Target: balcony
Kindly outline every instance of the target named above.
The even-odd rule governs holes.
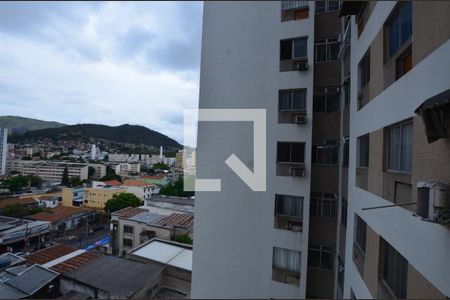
[[[286,230],[296,232],[302,232],[303,228],[303,221],[301,217],[292,216],[276,214],[274,220],[275,218],[275,222],[274,227],[277,229]]]
[[[300,281],[300,273],[295,272],[291,272],[284,270],[273,268],[272,271],[272,280],[275,281],[279,282],[298,286]]]
[[[305,164],[303,163],[293,163],[281,162],[277,162],[276,175],[279,176],[301,177],[305,177]]]
[[[288,21],[305,19],[309,17],[309,6],[308,1],[282,1],[281,4],[281,22],[285,22]]]

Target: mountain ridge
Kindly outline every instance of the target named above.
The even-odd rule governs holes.
[[[49,128],[55,128],[64,126],[68,124],[66,124],[54,121],[46,121],[37,119],[18,116],[7,115],[5,116],[0,116],[0,128],[8,128],[10,134],[15,133],[23,133],[27,131],[34,130],[44,129]]]

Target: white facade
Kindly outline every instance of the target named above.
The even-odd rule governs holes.
[[[309,220],[309,209],[311,154],[313,69],[303,72],[294,71],[280,72],[280,40],[308,36],[307,51],[309,62],[313,61],[314,29],[314,3],[309,3],[310,14],[308,18],[294,22],[280,22],[281,2],[206,2],[204,6],[200,88],[200,108],[266,109],[267,135],[267,192],[254,192],[223,162],[234,152],[251,170],[253,162],[252,127],[249,122],[208,122],[198,124],[197,178],[222,178],[222,192],[196,192],[195,216],[194,243],[192,298],[305,298]],[[307,88],[307,125],[278,124],[278,90],[291,88]],[[303,233],[274,229],[275,193],[303,197]],[[276,176],[277,141],[294,142],[305,142],[305,177]],[[272,280],[273,247],[278,247],[301,252],[301,273],[299,285],[282,283]]]
[[[6,164],[8,148],[7,140],[8,130],[7,128],[0,128],[0,175],[4,175],[6,172]]]
[[[371,293],[361,277],[352,258],[354,235],[354,214],[357,213],[375,232],[381,236],[393,247],[423,276],[444,294],[450,295],[450,259],[449,255],[450,243],[450,231],[445,226],[423,221],[404,208],[394,207],[383,210],[381,219],[378,210],[370,210],[362,211],[361,208],[391,205],[392,203],[374,194],[355,186],[355,175],[357,151],[357,137],[390,125],[415,115],[414,110],[427,99],[449,88],[450,84],[450,41],[447,41],[432,52],[407,73],[374,98],[361,110],[357,111],[357,84],[351,85],[350,154],[349,171],[348,220],[346,246],[344,298],[351,298],[350,288],[357,298],[372,298]],[[394,8],[396,2],[377,2],[361,36],[357,37],[357,25],[352,15],[351,42],[351,82],[358,82],[358,64],[386,20]]]

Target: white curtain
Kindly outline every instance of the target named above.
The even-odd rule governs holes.
[[[296,273],[300,273],[301,256],[301,252],[282,248],[274,247],[273,252],[273,267],[277,269],[283,270]]]

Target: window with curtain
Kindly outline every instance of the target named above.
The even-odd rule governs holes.
[[[273,249],[273,268],[278,270],[285,271],[297,274],[300,274],[301,268],[301,252],[287,249],[283,248],[275,247]]]
[[[294,90],[280,90],[279,93],[279,111],[305,111],[306,109],[306,89],[296,89]]]
[[[398,252],[390,245],[384,240],[384,264],[383,273],[382,277],[384,281],[390,288],[397,298],[406,298],[407,284],[408,261]]]
[[[399,6],[392,17],[388,25],[389,43],[389,56],[393,56],[412,35],[412,3],[409,1],[403,1]]]
[[[281,215],[302,218],[303,216],[303,197],[284,195],[277,195],[279,194],[275,195],[275,211],[276,215]]]
[[[410,172],[412,169],[412,152],[413,146],[412,142],[413,136],[413,121],[408,121],[403,123],[393,126],[388,129],[389,139],[388,138],[389,162],[388,169],[393,170]]]

